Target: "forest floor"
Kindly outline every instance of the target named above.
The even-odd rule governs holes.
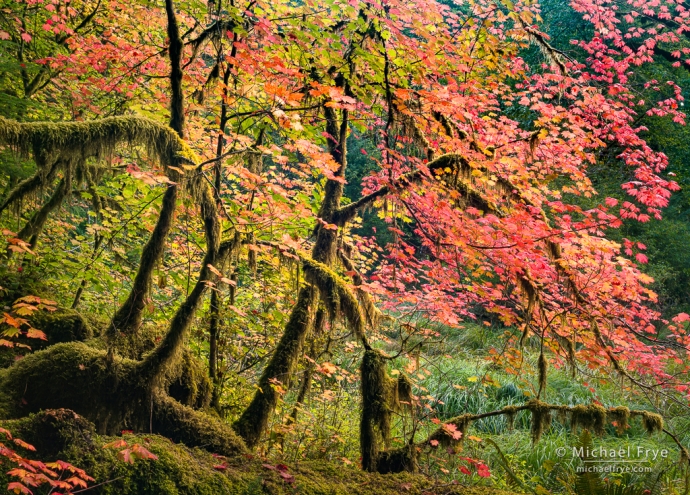
[[[231,458],[216,456],[198,448],[192,449],[157,435],[132,434],[124,431],[122,437],[109,437],[96,434],[92,425],[82,418],[64,410],[42,412],[19,420],[0,421],[0,427],[8,429],[16,436],[36,445],[36,452],[21,452],[46,462],[58,459],[69,462],[85,470],[94,480],[87,490],[94,494],[143,495],[257,495],[261,494],[284,495],[292,494],[313,495],[391,495],[398,494],[421,495],[508,495],[514,493],[481,487],[470,487],[434,481],[424,476],[406,473],[391,475],[365,473],[355,466],[344,466],[341,461],[309,461],[291,465],[275,464],[250,455]],[[126,447],[121,443],[115,449],[103,446],[123,440],[129,448],[139,444],[155,455],[158,459],[137,459],[126,463],[121,453]],[[10,480],[3,469],[0,473],[0,486],[6,486]]]

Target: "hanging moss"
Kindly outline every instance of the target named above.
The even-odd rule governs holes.
[[[536,399],[532,399],[527,404],[532,415],[531,428],[531,434],[533,442],[536,443],[540,440],[542,434],[548,430],[552,421],[550,405]]]
[[[10,206],[14,203],[19,201],[26,197],[30,197],[34,192],[40,189],[44,182],[47,174],[45,170],[39,170],[32,176],[20,182],[8,193],[6,198],[0,205],[0,213]]]
[[[605,429],[607,417],[607,410],[603,407],[597,404],[592,404],[588,405],[580,405],[576,406],[571,409],[571,427],[574,431],[578,428],[586,429],[598,435],[602,435],[605,433]]]
[[[55,188],[51,196],[32,216],[17,234],[18,238],[29,242],[31,248],[35,250],[38,238],[50,214],[61,206],[66,196],[71,192],[73,167],[70,165],[65,168],[64,176]]]
[[[559,422],[563,425],[567,425],[568,423],[568,418],[569,408],[565,407],[559,407],[556,411],[556,418],[558,422]]]
[[[505,413],[508,427],[509,431],[514,429],[514,424],[515,418],[517,414],[517,407],[515,406],[506,406],[502,409]]]
[[[630,411],[627,407],[623,406],[612,408],[607,411],[607,421],[616,423],[616,430],[618,434],[623,434],[628,427],[629,419],[630,415]]]
[[[412,384],[408,377],[402,374],[398,377],[397,384],[397,393],[399,402],[405,402],[409,404],[412,402],[413,398],[412,388]]]
[[[56,160],[46,163],[45,157],[51,154],[64,159],[94,157],[109,158],[117,144],[144,145],[149,153],[158,158],[166,166],[176,166],[180,161],[196,163],[196,157],[186,143],[168,126],[147,118],[130,116],[128,117],[114,117],[83,122],[43,122],[21,123],[0,117],[0,144],[7,145],[24,157],[33,151],[38,167],[49,166]],[[171,175],[178,177],[178,173],[171,170]]]
[[[664,425],[662,416],[658,414],[646,411],[641,411],[637,413],[642,417],[643,426],[649,434],[662,431]]]

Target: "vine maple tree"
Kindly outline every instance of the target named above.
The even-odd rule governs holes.
[[[146,404],[165,368],[171,367],[203,296],[210,287],[209,374],[215,385],[213,404],[220,405],[222,379],[218,353],[221,314],[236,311],[237,271],[264,263],[280,270],[300,266],[283,332],[262,373],[254,397],[232,426],[248,447],[257,447],[280,397],[279,388],[288,385],[306,347],[341,319],[366,350],[362,364],[363,412],[361,438],[365,470],[413,469],[387,449],[391,387],[382,356],[373,346],[378,330],[424,319],[452,326],[482,314],[492,314],[513,331],[495,362],[514,367],[525,344],[539,349],[538,400],[544,390],[549,365],[611,369],[642,389],[688,401],[686,314],[666,322],[650,307],[656,298],[640,265],[646,262],[642,243],[610,241],[606,234],[626,222],[658,220],[677,184],[665,175],[666,155],[649,147],[635,121],[640,112],[684,123],[681,89],[670,80],[656,101],[639,100],[629,73],[658,56],[675,59],[690,49],[684,46],[689,17],[684,2],[572,1],[572,7],[592,23],[592,37],[574,41],[574,54],[553,46],[540,28],[539,4],[529,1],[466,1],[454,8],[435,2],[334,0],[222,2],[186,6],[180,13],[169,0],[164,11],[150,6],[85,2],[82,10],[40,2],[3,26],[0,37],[13,40],[26,99],[53,83],[67,90],[74,120],[118,114],[112,119],[45,124],[0,120],[0,141],[36,162],[37,172],[10,191],[2,209],[44,186],[53,193],[16,235],[35,250],[44,225],[71,192],[83,185],[93,201],[106,178],[124,172],[166,188],[128,295],[108,324],[108,362],[112,364],[122,333],[135,341],[151,299],[154,272],[180,250],[181,227],[174,219],[182,201],[188,215],[199,204],[203,226],[195,225],[198,259],[187,258],[188,287],[175,286],[184,301],[173,314],[168,332],[132,373],[146,378],[134,402]],[[629,199],[599,198],[589,171],[609,148],[630,173],[622,187]],[[365,151],[347,149],[356,136],[370,141],[375,170],[364,179],[362,197],[345,198],[349,156]],[[377,209],[387,225],[392,241],[385,246],[356,233],[365,210]],[[536,439],[545,425],[543,418],[558,406],[532,401]],[[522,55],[531,44],[541,50],[541,64],[531,67]],[[25,74],[23,45],[32,49],[34,76]],[[41,29],[27,31],[26,12],[40,19]],[[124,415],[103,426],[112,430],[131,420]],[[461,433],[473,417],[447,423]],[[662,426],[636,410],[654,432]],[[193,287],[188,283],[193,263],[199,274]],[[169,127],[161,122],[165,107],[170,110]],[[445,439],[438,431],[421,444]],[[33,395],[31,407],[42,407],[41,396]],[[159,395],[155,406],[165,409],[168,400]],[[80,26],[87,20],[94,30],[87,35]],[[94,264],[101,246],[94,238]],[[90,207],[98,214],[100,198]],[[116,167],[103,163],[108,154]]]

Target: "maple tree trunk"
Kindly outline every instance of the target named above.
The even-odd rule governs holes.
[[[318,301],[317,292],[313,287],[303,287],[300,292],[297,303],[292,309],[289,321],[271,360],[261,376],[258,388],[250,404],[232,427],[244,440],[250,449],[257,446],[278,401],[278,395],[271,385],[272,380],[283,381],[296,368],[309,328],[309,322],[313,309]],[[326,118],[326,132],[338,140],[329,139],[329,151],[332,157],[341,166],[335,175],[345,177],[346,161],[346,142],[348,126],[348,110],[342,110],[342,116],[339,123],[337,112],[332,108],[324,106],[324,111]],[[338,231],[324,228],[318,224],[315,244],[312,251],[312,259],[330,267],[336,258],[337,236]],[[340,204],[344,190],[343,183],[337,180],[327,180],[324,197],[318,216],[324,223],[330,223]]]
[[[311,309],[315,301],[315,290],[310,287],[303,287],[299,293],[297,302],[293,308],[287,325],[270,361],[264,370],[259,381],[257,391],[249,405],[233,425],[234,429],[250,449],[257,446],[268,423],[269,417],[277,405],[279,394],[273,385],[275,381],[284,382],[294,371],[300,356],[302,347],[310,327],[309,322],[311,314]]]
[[[136,332],[141,324],[143,313],[146,306],[146,300],[151,288],[152,275],[156,265],[163,255],[166,239],[171,229],[178,195],[178,185],[173,185],[168,187],[163,197],[162,205],[156,225],[152,234],[142,251],[139,267],[130,292],[127,298],[114,315],[110,323],[107,333],[110,338],[116,337],[118,333],[129,334]]]
[[[29,242],[32,249],[36,247],[40,233],[51,212],[57,209],[62,203],[69,192],[71,185],[71,174],[68,167],[65,171],[65,176],[61,179],[53,193],[49,199],[32,217],[17,235],[19,239]]]

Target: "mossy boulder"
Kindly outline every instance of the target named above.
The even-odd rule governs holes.
[[[427,495],[435,493],[454,495],[508,495],[510,493],[481,487],[467,488],[461,486],[437,488],[432,481],[422,476],[405,473],[390,475],[366,473],[353,466],[346,466],[339,462],[301,462],[297,465],[278,466],[279,462],[245,456],[220,458],[198,448],[189,448],[157,435],[141,435],[125,434],[122,438],[130,446],[138,443],[157,456],[158,460],[137,460],[131,465],[119,459],[117,450],[102,448],[105,444],[115,441],[115,437],[101,436],[82,426],[83,419],[71,411],[45,411],[22,420],[0,422],[0,426],[13,430],[30,439],[46,433],[45,424],[53,428],[47,434],[70,440],[62,443],[54,442],[49,445],[51,452],[43,452],[43,444],[37,444],[37,452],[24,454],[44,461],[63,460],[83,469],[101,485],[89,490],[96,495],[256,495],[262,494],[281,495],[295,494],[308,495]],[[9,481],[3,469],[0,473],[0,486]]]
[[[3,427],[11,432],[14,437],[19,438],[35,447],[42,457],[46,459],[57,456],[66,449],[91,446],[96,433],[94,425],[73,411],[65,409],[43,411],[20,419],[2,421]]]
[[[135,362],[120,359],[112,367],[107,363],[105,352],[79,342],[55,344],[44,350],[33,353],[16,362],[10,367],[0,372],[0,411],[10,418],[19,418],[43,409],[69,408],[85,416],[91,421],[97,424],[107,424],[107,416],[115,398],[113,392],[118,382],[123,382],[128,372],[133,370]]]
[[[31,325],[42,331],[46,334],[48,340],[45,346],[60,343],[79,341],[84,341],[93,337],[93,331],[91,327],[84,317],[78,312],[71,309],[59,308],[54,311],[36,311],[30,318]]]

